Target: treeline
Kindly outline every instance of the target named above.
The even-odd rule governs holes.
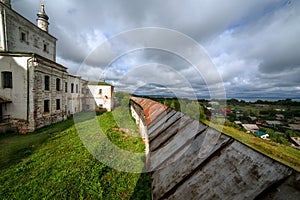
[[[300,106],[300,102],[296,101],[291,100],[293,99],[288,98],[284,100],[271,101],[265,100],[258,100],[254,102],[248,102],[244,100],[238,100],[233,98],[228,100],[227,99],[227,103],[231,105],[242,105],[240,106],[249,105],[258,104],[265,105],[269,105],[286,106]]]

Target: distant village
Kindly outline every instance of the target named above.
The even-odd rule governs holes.
[[[300,150],[300,102],[295,102],[290,99],[275,101],[265,101],[259,100],[255,102],[247,102],[234,99],[229,99],[225,108],[216,101],[205,102],[206,113],[209,117],[213,112],[220,116],[226,116],[226,120],[225,125],[234,127],[244,131],[249,134],[253,134],[256,136],[266,140],[272,140],[276,142],[288,145]]]

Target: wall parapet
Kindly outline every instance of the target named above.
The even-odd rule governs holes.
[[[190,117],[184,114],[152,100],[136,97],[131,97],[131,109],[133,116],[139,126],[142,137],[145,138],[147,158],[146,165],[148,170],[152,172],[152,196],[154,200],[159,199],[297,199],[300,194],[300,173],[254,150],[234,139],[213,129]]]

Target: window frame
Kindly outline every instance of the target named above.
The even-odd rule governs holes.
[[[60,99],[56,99],[56,110],[61,110],[61,103]]]
[[[61,91],[61,79],[60,78],[56,78],[56,91]]]
[[[20,36],[20,40],[23,42],[27,42],[27,34],[23,31],[21,31]]]
[[[12,72],[10,71],[2,71],[1,73],[2,83],[2,87],[5,88],[13,88],[13,81]]]
[[[44,113],[49,113],[50,111],[50,101],[51,100],[47,99],[45,100],[44,101]]]
[[[71,93],[74,93],[74,83],[71,83]]]
[[[48,45],[44,43],[43,46],[43,50],[44,52],[48,52]]]
[[[50,76],[46,75],[44,77],[44,90],[46,91],[50,91]]]

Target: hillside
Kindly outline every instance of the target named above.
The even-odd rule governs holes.
[[[3,136],[0,139],[1,163],[7,163],[1,166],[0,177],[0,199],[102,199],[151,199],[150,181],[148,174],[130,173],[124,172],[108,167],[93,157],[87,150],[78,136],[73,120],[72,118],[67,121],[59,123],[27,135]],[[114,115],[109,112],[95,116],[99,122],[105,122],[105,132],[111,141],[131,151],[136,151],[143,152],[145,147],[140,138],[126,136],[120,129],[114,120]],[[82,113],[76,118],[86,122],[90,113]],[[116,110],[115,116],[122,115],[122,111]]]

